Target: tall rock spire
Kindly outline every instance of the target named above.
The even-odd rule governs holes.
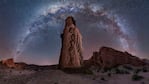
[[[77,27],[76,28],[76,24],[75,21],[72,16],[70,16],[66,18],[65,23],[65,27],[62,34],[61,33],[62,45],[61,52],[59,62],[59,68],[77,68],[81,67],[82,63],[83,63],[82,50],[82,36]]]

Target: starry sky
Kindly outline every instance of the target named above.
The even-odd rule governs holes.
[[[142,58],[149,58],[149,44],[148,46],[149,40],[148,38],[149,34],[149,23],[148,25],[149,19],[149,0],[0,0],[0,59],[8,58],[13,57],[16,61],[21,62],[25,62],[31,64],[47,65],[52,64],[57,64],[59,59],[61,44],[61,40],[60,35],[64,28],[65,23],[64,22],[67,16],[73,16],[76,21],[76,24],[80,31],[83,37],[83,55],[85,60],[91,57],[93,51],[99,51],[100,46],[106,46],[123,51],[126,51],[132,54]]]

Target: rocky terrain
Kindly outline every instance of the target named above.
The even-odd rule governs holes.
[[[120,59],[116,57],[113,56],[118,54],[120,57],[122,53],[127,55],[122,58],[128,58],[132,56],[128,53],[115,50],[111,48],[106,47],[103,47],[107,49],[105,50],[101,50],[103,49],[102,47],[99,52],[94,53],[92,57],[88,60],[84,61],[84,65],[82,65],[82,68],[73,68],[59,69],[57,65],[41,66],[22,63],[16,63],[11,59],[2,60],[0,63],[0,84],[148,84],[149,82],[149,66],[148,61],[149,60],[145,59],[142,60],[137,57],[133,57],[133,59],[130,59],[118,61]],[[102,67],[100,63],[102,55],[98,53],[105,53],[104,56],[110,56],[110,59],[114,59],[114,60],[110,66],[106,67]],[[132,60],[131,62],[127,62],[127,60]],[[132,63],[136,62],[136,64],[134,64]],[[103,60],[103,59],[101,60],[106,61],[108,60]],[[108,49],[110,49],[110,53],[109,51]],[[112,53],[113,51],[113,55]]]
[[[147,61],[146,63],[144,58],[144,60],[130,54],[131,53],[119,51],[109,47],[101,47],[99,51],[93,52],[93,56],[88,60],[86,60],[86,65],[93,65],[104,68],[110,68],[120,65],[129,64],[135,66],[139,66],[137,67],[142,66],[143,66],[147,64]]]
[[[57,69],[57,66],[42,66],[32,65],[28,65],[22,69],[15,69],[6,67],[2,67],[2,65],[1,64],[0,73],[0,83],[3,84],[148,84],[149,82],[149,68],[147,67],[140,67],[124,66],[114,67],[113,69],[109,70],[104,70],[100,69],[100,71],[97,67],[93,67],[89,68],[90,71],[85,70],[81,71],[77,71],[81,69],[79,69],[75,72],[76,71],[72,71],[70,74],[70,71],[64,71]]]

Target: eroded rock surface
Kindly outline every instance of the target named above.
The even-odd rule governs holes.
[[[4,60],[1,61],[3,65],[4,65],[10,68],[14,68],[15,66],[15,64],[13,58],[8,59]]]
[[[94,52],[92,57],[86,62],[89,63],[87,64],[94,65],[106,68],[111,68],[115,66],[120,65],[129,64],[135,66],[141,66],[145,65],[145,62],[137,57],[132,55],[127,52],[123,52],[107,47],[103,47],[98,51],[100,52]]]
[[[62,35],[61,33],[62,45],[61,52],[59,62],[59,67],[62,68],[78,68],[82,66],[83,59],[82,54],[82,36],[77,27],[76,26],[75,21],[72,16],[69,16],[65,21],[65,27],[63,33]]]

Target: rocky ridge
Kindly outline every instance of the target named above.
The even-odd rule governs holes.
[[[101,47],[99,51],[93,52],[93,56],[88,60],[85,61],[86,65],[90,66],[93,65],[98,66],[104,68],[110,68],[120,65],[128,64],[134,66],[142,66],[146,64],[143,60],[138,57],[132,55],[127,52],[122,52],[109,47]]]

